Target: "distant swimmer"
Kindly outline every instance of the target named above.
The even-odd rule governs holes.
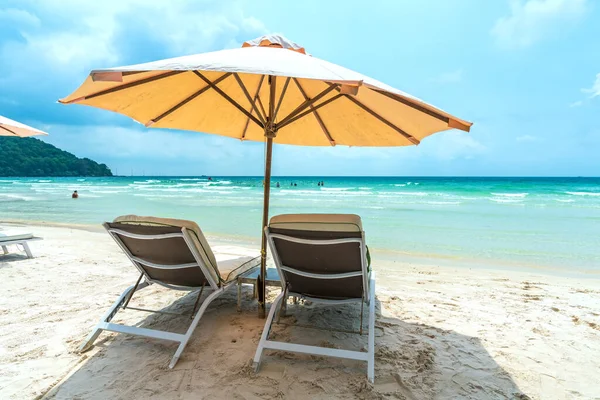
[[[321,186],[324,186],[324,181],[321,181]]]
[[[212,181],[212,178],[210,177],[208,177],[208,181]]]
[[[296,188],[297,184],[296,183],[293,184]]]
[[[78,198],[78,193],[76,189],[72,194],[72,198],[74,199]]]
[[[277,189],[278,188],[280,188],[280,184],[278,181],[276,184]]]

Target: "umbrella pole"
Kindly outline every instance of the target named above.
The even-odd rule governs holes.
[[[258,312],[260,318],[265,318],[266,312],[265,306],[266,292],[266,287],[265,283],[266,279],[266,261],[267,257],[265,228],[268,224],[269,204],[270,191],[271,169],[273,137],[268,137],[267,139],[264,184],[264,199],[263,210],[262,231],[261,254],[261,270],[258,284],[259,288],[258,297]]]

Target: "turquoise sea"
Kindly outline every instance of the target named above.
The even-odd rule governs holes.
[[[496,267],[507,268],[542,268],[553,271],[600,274],[600,178],[516,178],[358,177],[274,177],[272,184],[271,215],[290,212],[355,213],[362,216],[369,246],[380,256],[391,259],[464,266],[474,268]],[[202,177],[112,177],[108,178],[0,178],[0,221],[39,221],[84,224],[98,224],[122,214],[130,213],[189,219],[197,221],[206,233],[228,239],[259,243],[262,206],[262,177]],[[74,201],[70,198],[72,190],[78,190],[80,198]],[[317,186],[317,181],[324,181],[324,187]]]

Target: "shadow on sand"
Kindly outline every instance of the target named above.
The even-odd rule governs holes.
[[[237,398],[242,399],[273,398],[331,398],[459,399],[527,399],[506,371],[499,367],[477,338],[430,326],[403,322],[399,319],[381,316],[391,298],[381,296],[377,299],[375,385],[369,384],[366,378],[366,363],[355,361],[270,351],[265,352],[260,372],[256,375],[250,365],[265,321],[256,317],[255,304],[250,301],[250,288],[244,288],[244,309],[240,314],[235,310],[235,289],[216,299],[205,314],[176,367],[170,371],[167,366],[177,346],[173,343],[131,336],[102,333],[94,349],[82,356],[82,363],[43,397],[55,399],[135,399],[158,398],[162,399]],[[273,328],[272,336],[278,339],[338,348],[365,349],[368,336],[303,327],[308,325],[354,332],[359,329],[360,306],[290,305],[286,316]],[[186,329],[190,319],[160,314],[147,316],[138,312],[124,311],[133,316],[124,320],[131,324],[143,316],[138,326],[180,332]],[[189,293],[163,310],[171,312],[191,312],[197,293]],[[143,290],[134,300],[142,307],[146,299]]]

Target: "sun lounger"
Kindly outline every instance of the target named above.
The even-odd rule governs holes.
[[[7,246],[12,245],[21,245],[23,248],[28,258],[33,258],[33,255],[29,247],[28,242],[37,240],[41,240],[43,238],[36,237],[31,233],[21,231],[11,230],[0,230],[0,245],[5,255],[9,253]]]
[[[177,342],[179,345],[169,367],[174,367],[209,304],[226,290],[236,286],[238,276],[255,268],[260,262],[258,257],[234,255],[220,255],[218,262],[197,223],[191,221],[129,215],[116,218],[114,222],[103,224],[106,229],[140,272],[140,276],[136,284],[127,288],[102,318],[79,350],[84,351],[91,347],[93,343],[103,330],[138,335]],[[192,313],[193,319],[185,334],[176,333],[111,323],[112,319],[119,310],[129,308],[141,311],[158,312],[128,306],[134,293],[153,283],[163,286],[170,289],[200,292]],[[208,295],[194,315],[205,286],[209,286],[213,291]]]
[[[263,351],[269,349],[367,361],[367,377],[372,383],[374,379],[374,330],[375,308],[375,273],[369,270],[367,250],[360,217],[356,215],[334,214],[287,214],[273,217],[265,230],[271,252],[282,282],[283,292],[273,301],[254,359],[254,368],[258,371]],[[289,297],[297,297],[315,302],[330,304],[355,303],[368,305],[368,339],[367,352],[336,349],[269,340],[269,334],[276,310],[287,302]],[[361,311],[361,330],[362,328],[362,309]]]

